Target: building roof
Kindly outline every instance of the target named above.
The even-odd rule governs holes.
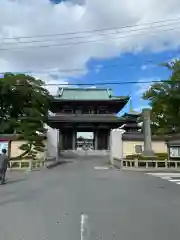
[[[23,134],[17,134],[13,133],[15,134],[0,134],[0,142],[5,141],[10,141],[23,140]],[[43,138],[46,138],[46,135],[44,134],[41,135],[45,137]]]
[[[144,141],[144,134],[139,132],[135,133],[132,133],[126,132],[122,135],[122,139],[124,140],[131,141]],[[155,141],[165,141],[170,137],[165,135],[163,137],[162,135],[160,136],[152,135],[152,140]]]
[[[136,119],[141,116],[141,112],[135,111],[133,108],[132,104],[132,100],[130,97],[129,104],[129,111],[122,116],[129,118],[135,118],[133,119],[137,118]]]
[[[98,115],[94,114],[88,115],[90,114],[79,115],[71,114],[67,115],[59,114],[60,115],[53,116],[49,116],[48,119],[49,122],[62,122],[79,123],[123,123],[124,121],[123,117],[117,117],[112,115],[104,114]]]
[[[124,125],[123,129],[129,129],[134,128],[139,129],[142,127],[137,124],[139,123],[127,123],[125,124]]]
[[[133,111],[126,113],[122,116],[129,118],[137,118],[141,116],[141,113]]]
[[[58,91],[58,95],[54,97],[56,98],[54,99],[61,100],[75,100],[79,101],[80,100],[84,101],[88,100],[90,101],[94,100],[97,101],[101,101],[106,100],[104,101],[111,100],[120,100],[125,101],[129,100],[129,97],[118,96],[114,96],[112,90],[113,89],[99,88],[60,88]]]

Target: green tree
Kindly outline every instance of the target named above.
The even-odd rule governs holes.
[[[34,159],[38,151],[44,151],[44,147],[45,147],[43,143],[45,130],[44,125],[47,121],[47,116],[51,97],[48,92],[44,87],[44,82],[40,80],[35,79],[34,77],[22,74],[15,74],[7,73],[0,81],[0,133],[17,133],[21,135],[26,142],[20,148],[25,152],[19,157],[28,156]]]
[[[152,108],[151,121],[152,119],[152,132],[158,134],[165,134],[175,132],[180,132],[180,61],[176,60],[175,62],[162,64],[162,66],[163,66],[169,69],[170,73],[169,79],[167,80],[156,83],[151,86],[150,89],[143,94],[143,99],[145,100],[149,100],[150,104]]]

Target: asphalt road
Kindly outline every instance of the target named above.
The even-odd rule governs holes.
[[[82,213],[88,215],[88,219],[85,225],[88,230],[87,237],[83,240],[94,240],[98,239],[105,240],[145,240],[168,240],[179,239],[180,233],[180,186],[152,176],[148,176],[141,172],[128,171],[122,172],[114,170],[95,170],[94,166],[103,165],[103,160],[97,159],[88,159],[62,165],[53,169],[39,172],[25,173],[9,173],[7,185],[0,186],[0,239],[7,240],[68,240],[80,240],[81,218]]]

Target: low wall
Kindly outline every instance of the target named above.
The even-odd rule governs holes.
[[[122,161],[120,159],[116,158],[114,158],[113,161],[113,166],[118,169],[121,169],[122,167]]]
[[[136,154],[135,147],[137,145],[141,145],[143,150],[144,148],[144,142],[140,140],[124,140],[122,141],[123,147],[123,155],[124,159],[127,155],[131,155]],[[152,148],[155,153],[163,153],[168,152],[167,144],[165,140],[152,140]]]
[[[42,166],[43,168],[45,164],[43,160],[42,161],[38,160],[12,160],[11,162],[10,160],[10,165],[11,169],[16,170],[37,170],[42,168]]]
[[[151,168],[160,169],[158,168],[165,169],[171,168],[174,169],[180,169],[180,163],[179,161],[163,160],[165,161],[151,160],[122,160],[115,158],[114,157],[113,162],[114,167],[119,168],[117,169],[135,168],[133,169],[140,168],[146,168],[146,169]]]
[[[9,156],[12,158],[17,157],[23,153],[25,151],[23,151],[19,148],[22,144],[26,143],[25,141],[21,141],[17,140],[18,141],[13,140],[15,141],[10,141],[9,144],[10,145],[9,148]],[[45,152],[38,152],[37,155],[37,159],[45,159],[46,157],[47,151],[45,148]],[[46,139],[44,142],[45,146],[47,142],[46,143]]]
[[[17,134],[0,134],[0,154],[3,148],[7,149],[9,157],[13,158],[17,157],[23,153],[24,151],[21,150],[20,147],[23,144],[27,142],[23,140],[19,140],[21,137],[21,135]],[[45,159],[47,155],[47,140],[45,140],[45,135],[44,137],[45,151],[43,152],[38,152],[37,155],[37,159]]]

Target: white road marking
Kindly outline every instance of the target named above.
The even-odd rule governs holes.
[[[88,233],[89,235],[88,230],[88,215],[84,214],[81,214],[81,220],[80,227],[80,231],[81,237],[80,235],[81,238],[79,239],[84,240],[88,240]]]
[[[169,180],[173,178],[170,177],[160,177],[165,180]]]
[[[167,181],[174,182],[180,182],[180,179],[171,179]]]
[[[94,169],[97,170],[108,170],[109,168],[110,167],[97,166],[95,166]]]
[[[156,172],[154,173],[145,173],[148,175],[159,176],[157,177],[162,176],[169,176],[167,177],[171,176],[175,177],[179,176],[180,178],[180,173],[174,173],[168,172],[164,173],[160,172]]]
[[[175,183],[179,185],[180,185],[180,173],[174,173],[168,172],[164,173],[160,172],[155,172],[157,173],[146,173],[146,175],[148,175],[160,178],[164,180],[166,180],[170,182]]]

